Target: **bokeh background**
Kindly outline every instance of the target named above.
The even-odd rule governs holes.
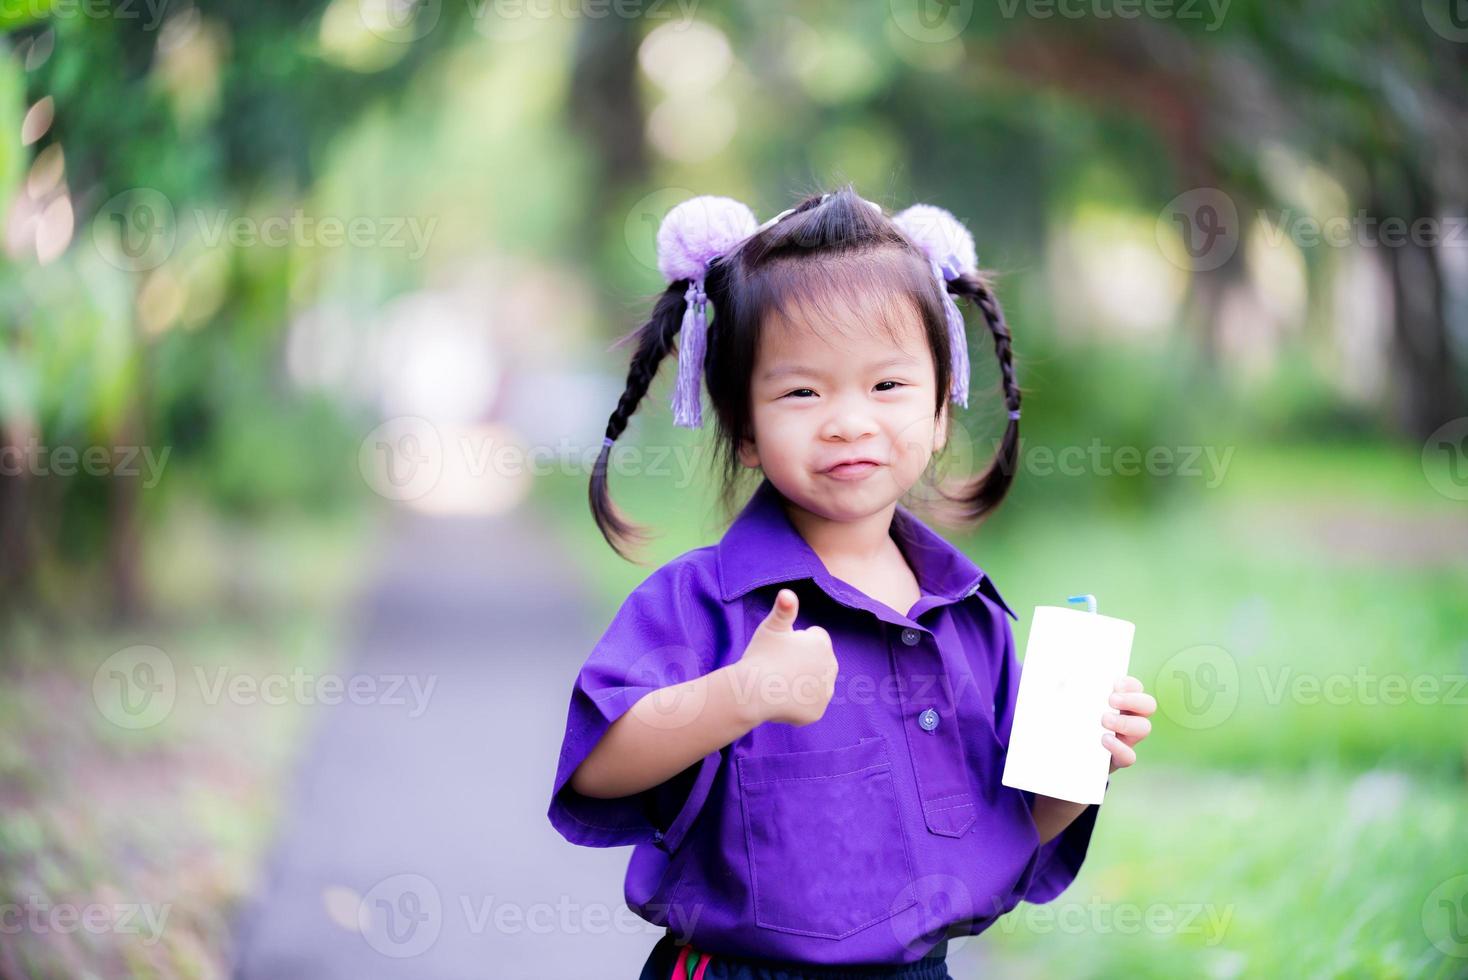
[[[895,0],[864,4],[619,0],[332,0],[328,3],[23,0],[0,11],[0,904],[0,974],[7,976],[631,976],[661,933],[622,907],[626,851],[572,848],[544,820],[572,679],[624,595],[659,564],[722,533],[704,433],[672,428],[666,368],[614,455],[612,486],[621,506],[659,531],[637,566],[617,559],[596,534],[584,502],[588,470],[625,374],[627,348],[612,349],[660,292],[652,235],[667,208],[697,193],[736,196],[763,218],[846,181],[893,211],[923,200],[968,222],[1011,318],[1024,401],[1022,467],[1006,504],[979,529],[947,529],[1019,610],[1022,650],[1032,608],[1083,591],[1137,626],[1132,668],[1161,702],[1138,766],[1115,776],[1082,875],[1055,903],[1021,906],[981,936],[951,943],[953,976],[1468,976],[1468,12],[1458,0],[1394,3],[1243,0]],[[1004,416],[986,336],[971,328],[977,394],[941,467],[961,477],[985,466]]]

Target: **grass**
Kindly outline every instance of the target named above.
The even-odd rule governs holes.
[[[1367,446],[1240,446],[1217,487],[1184,486],[1102,507],[1114,495],[1098,476],[1061,486],[1022,472],[1003,508],[976,532],[944,532],[990,574],[1020,618],[1014,634],[1022,652],[1033,608],[1085,590],[1097,594],[1102,611],[1137,623],[1131,670],[1160,701],[1139,765],[1116,779],[1083,872],[1069,890],[1048,906],[1023,905],[974,941],[982,970],[1006,976],[1468,976],[1468,948],[1453,948],[1434,901],[1467,901],[1468,829],[1468,544],[1465,506],[1434,491],[1415,448]],[[716,542],[724,529],[706,480],[688,489],[671,478],[613,478],[614,495],[631,516],[662,533],[644,552],[646,568],[622,562],[601,542],[587,512],[583,479],[544,480],[538,498],[565,546],[580,557],[595,584],[603,622],[651,569],[688,549]],[[1185,911],[1231,916],[1220,933],[1182,928]],[[1108,909],[1173,924],[1129,930],[1100,920]],[[1071,919],[1044,918],[1052,905]]]
[[[1388,769],[1352,774],[1323,769],[1296,776],[1276,772],[1220,773],[1194,767],[1142,766],[1115,775],[1083,871],[1066,891],[1046,905],[1022,904],[970,943],[989,973],[1002,976],[1153,977],[1203,976],[1218,978],[1265,976],[1459,977],[1468,971],[1468,962],[1448,937],[1440,887],[1446,885],[1456,900],[1468,895],[1468,865],[1468,832],[1462,788]]]

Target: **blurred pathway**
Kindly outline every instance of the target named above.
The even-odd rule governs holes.
[[[629,849],[577,849],[560,838],[545,817],[572,681],[598,632],[574,563],[548,546],[550,536],[521,510],[499,518],[396,517],[371,584],[358,601],[339,672],[344,681],[375,684],[376,701],[319,707],[258,893],[238,917],[236,977],[254,980],[402,977],[483,978],[634,977],[662,931],[630,914],[621,895]]]

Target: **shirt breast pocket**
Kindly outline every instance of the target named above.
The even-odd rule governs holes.
[[[894,776],[883,736],[870,736],[852,745],[829,749],[743,757],[737,763],[756,924],[764,928],[835,939],[843,938],[916,904],[907,839],[902,826]]]

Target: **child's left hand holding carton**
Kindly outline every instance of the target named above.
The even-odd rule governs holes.
[[[1149,718],[1156,710],[1157,702],[1152,695],[1145,693],[1142,682],[1138,678],[1128,675],[1117,681],[1108,701],[1113,710],[1103,714],[1102,725],[1111,730],[1102,735],[1102,742],[1112,754],[1110,772],[1133,765],[1137,760],[1136,746],[1147,737],[1151,729]]]

